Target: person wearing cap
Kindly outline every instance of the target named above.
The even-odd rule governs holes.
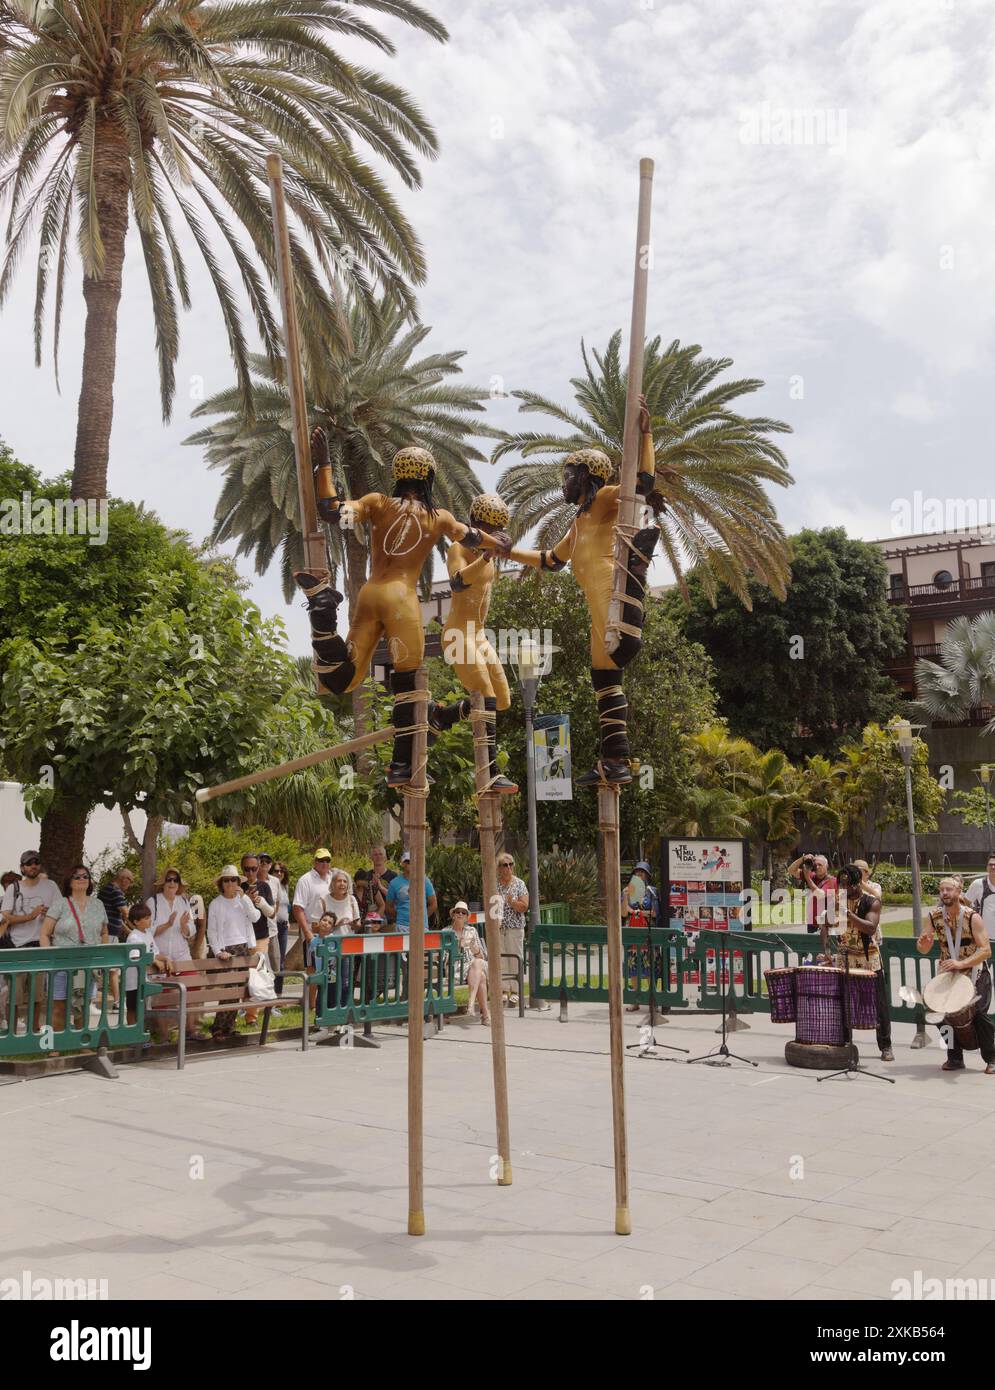
[[[221,961],[248,957],[251,965],[257,965],[263,954],[256,941],[256,924],[262,914],[241,887],[241,873],[235,865],[231,864],[223,868],[215,881],[219,895],[213,899],[208,910],[207,939],[214,957]],[[234,1031],[238,1010],[225,1010],[215,1015],[211,1030],[214,1040],[224,1040]]]
[[[292,909],[293,919],[298,928],[304,947],[305,959],[309,967],[313,967],[313,956],[312,943],[316,933],[317,924],[326,911],[331,891],[331,854],[327,848],[320,847],[314,852],[312,869],[298,879],[295,889]],[[314,1007],[318,990],[312,985],[309,989],[310,1006]]]
[[[13,948],[20,949],[38,947],[43,923],[48,916],[58,915],[62,907],[62,897],[55,883],[43,875],[39,851],[33,850],[22,853],[20,857],[20,879],[6,888],[0,901],[0,912],[4,916],[0,931]],[[29,978],[26,974],[18,979],[16,1005],[23,1015],[26,1027]],[[44,990],[39,990],[41,997],[36,997],[33,1022],[35,1031],[40,1029],[45,1009]]]
[[[400,929],[407,931],[410,926],[410,851],[404,851],[401,856],[401,872],[391,880],[386,897],[386,911],[388,920]],[[426,872],[424,880],[426,904],[426,926],[437,910],[437,899],[434,887]]]
[[[630,882],[622,892],[621,905],[622,926],[633,925],[628,922],[631,913],[644,915],[651,929],[660,926],[660,902],[658,892],[651,882],[652,866],[646,861],[639,861],[635,866]],[[627,975],[639,980],[638,961],[640,952],[648,970],[648,949],[641,947],[628,949]],[[627,1006],[627,1012],[638,1012],[643,1006],[639,1002]]]
[[[476,927],[469,922],[469,909],[467,903],[461,900],[455,904],[450,913],[450,924],[457,937],[457,944],[462,953],[464,964],[464,975],[468,990],[468,1016],[473,1018],[475,1001],[479,996],[481,1024],[488,1027],[490,1020],[488,1001],[488,961],[485,948]]]

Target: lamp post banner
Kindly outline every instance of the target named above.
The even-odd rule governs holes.
[[[570,732],[570,718],[568,714],[536,715],[533,733],[536,776],[536,799],[543,801],[563,801],[572,799],[572,778]]]

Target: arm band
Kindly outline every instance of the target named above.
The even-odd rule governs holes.
[[[451,577],[451,590],[454,592],[459,592],[467,589],[472,586],[464,580],[462,572],[459,571]]]
[[[470,549],[480,548],[482,536],[480,531],[474,528],[470,527],[462,539],[461,544]]]
[[[653,491],[655,484],[655,475],[647,472],[640,471],[637,475],[636,494],[643,497],[648,496]]]
[[[558,571],[564,569],[568,561],[560,559],[552,550],[540,551],[540,568],[551,571]]]

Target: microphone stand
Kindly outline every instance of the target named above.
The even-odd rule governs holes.
[[[820,1082],[844,1076],[850,1077],[859,1074],[895,1084],[895,1078],[874,1072],[858,1063],[857,1052],[852,1040],[849,981],[850,977],[850,954],[844,942],[840,942],[843,947],[844,966],[843,1015],[847,1054],[847,1065],[843,1069],[815,1078]]]
[[[687,1059],[687,1064],[704,1063],[709,1065],[726,1067],[732,1065],[732,1059],[758,1068],[759,1063],[731,1052],[727,1044],[727,990],[721,987],[722,1008],[721,1019],[721,1044],[708,1053],[698,1057]],[[720,988],[722,984],[723,959],[727,954],[729,958],[728,989],[732,990],[732,967],[731,960],[732,946],[717,946],[716,951]],[[707,976],[707,958],[702,966]]]
[[[687,1054],[689,1050],[657,1041],[655,1034],[656,1015],[655,1006],[655,972],[654,945],[652,937],[652,914],[647,917],[647,945],[649,965],[649,1009],[647,1023],[640,1025],[641,1036],[648,1023],[649,1039],[642,1036],[639,1042],[627,1045],[625,1050],[637,1050],[637,1056],[676,1063],[677,1058],[658,1058],[655,1049],[661,1048]],[[666,959],[666,946],[661,942],[660,951],[661,973]]]

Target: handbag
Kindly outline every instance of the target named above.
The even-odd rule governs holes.
[[[278,998],[275,991],[275,978],[266,958],[261,958],[259,965],[249,969],[247,983],[249,999],[257,1002],[274,1001]]]

